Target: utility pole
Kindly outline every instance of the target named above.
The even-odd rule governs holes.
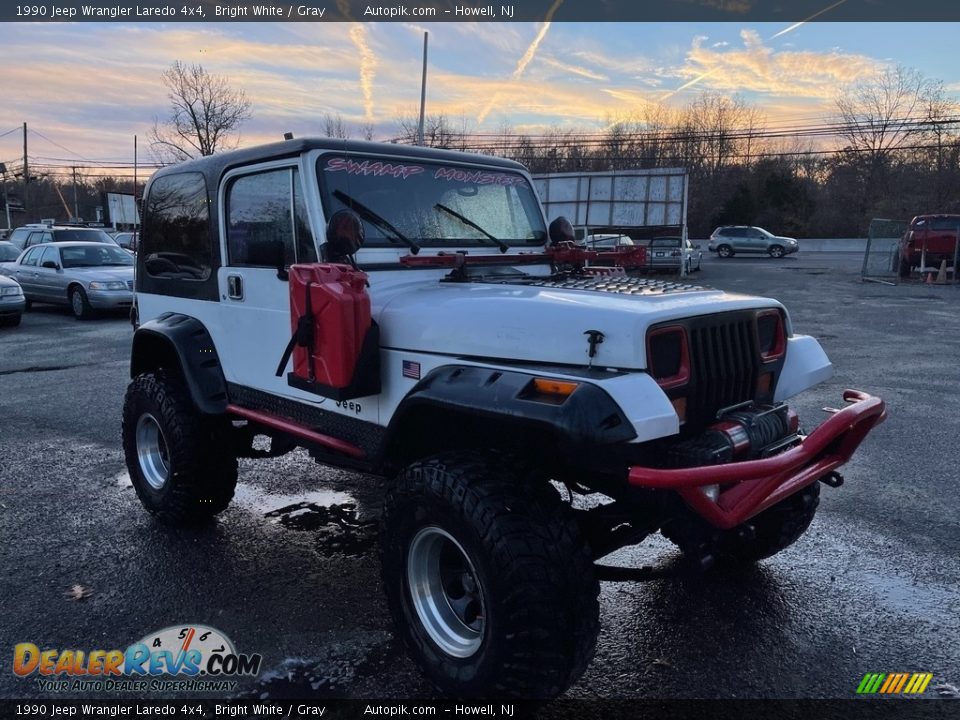
[[[72,166],[73,180],[73,191],[74,219],[79,220],[80,217],[78,209],[77,182],[77,168]]]
[[[424,38],[422,78],[420,110],[418,129],[418,135],[417,144],[421,146],[424,144],[424,127],[425,101],[427,70],[428,38],[428,32],[424,31]]]
[[[6,226],[7,230],[12,229],[10,217],[9,201],[7,183],[7,169],[4,163],[0,163],[0,175],[3,179],[3,196],[6,218]]]
[[[137,174],[138,167],[137,144],[137,135],[134,135],[134,152],[133,175],[133,201],[134,209],[133,220],[135,232],[139,230],[139,205],[137,201]],[[139,236],[133,235],[134,239],[137,240]]]
[[[24,189],[23,204],[24,216],[29,223],[28,207],[29,193],[29,184],[30,180],[28,162],[27,139],[27,123],[23,122],[23,171]]]

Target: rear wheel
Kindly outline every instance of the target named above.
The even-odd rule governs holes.
[[[123,410],[122,437],[126,463],[133,487],[145,509],[163,522],[175,525],[189,524],[207,520],[227,507],[233,495],[237,477],[237,458],[228,434],[229,427],[224,419],[203,415],[196,409],[180,379],[163,370],[137,376],[128,387]]]
[[[490,696],[549,698],[560,694],[582,674],[593,654],[599,627],[597,598],[599,590],[588,548],[568,510],[546,481],[533,481],[508,461],[478,452],[445,453],[413,464],[400,473],[386,496],[382,526],[382,572],[390,611],[411,653],[434,684],[449,695],[471,697]]]
[[[772,245],[768,250],[768,254],[773,258],[779,258],[783,257],[784,253],[784,248],[779,245]]]
[[[734,254],[732,247],[728,245],[725,244],[718,246],[717,251],[719,258],[728,258],[733,256]]]

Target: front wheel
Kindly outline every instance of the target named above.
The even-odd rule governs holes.
[[[899,261],[899,276],[902,278],[909,278],[911,274],[912,267],[910,261],[902,257],[901,257]]]
[[[546,480],[534,481],[505,460],[480,452],[453,452],[418,461],[401,472],[386,495],[381,529],[382,574],[391,614],[410,652],[440,691],[460,698],[485,696],[549,698],[559,695],[583,673],[593,654],[599,628],[598,587],[589,550],[569,512]]]
[[[70,305],[74,317],[78,320],[88,320],[93,316],[94,312],[90,304],[86,294],[82,287],[74,286],[70,291],[69,297]]]
[[[784,256],[784,248],[778,245],[774,245],[769,248],[768,252],[771,258],[780,258]]]
[[[717,251],[719,258],[728,258],[733,256],[734,254],[732,247],[726,244],[718,246]]]
[[[225,509],[233,497],[238,469],[236,456],[223,419],[203,415],[197,410],[181,380],[168,372],[163,370],[137,376],[128,387],[123,409],[122,438],[126,463],[132,484],[143,506],[161,521],[173,525],[192,524],[206,520]]]

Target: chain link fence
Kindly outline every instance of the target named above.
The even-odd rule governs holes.
[[[900,241],[906,231],[908,222],[876,218],[870,221],[867,241],[861,273],[861,280],[871,282],[879,282],[896,286],[900,278]]]

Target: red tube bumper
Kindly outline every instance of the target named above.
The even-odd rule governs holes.
[[[837,411],[795,447],[773,457],[719,465],[677,469],[662,469],[634,466],[629,469],[628,482],[642,488],[676,490],[690,507],[712,525],[723,530],[736,526],[817,480],[847,462],[870,430],[886,418],[886,410],[883,400],[855,390],[845,390],[842,397],[849,405]],[[715,484],[723,486],[716,502],[707,497],[700,488]]]

